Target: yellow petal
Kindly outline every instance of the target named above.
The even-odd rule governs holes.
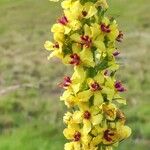
[[[76,131],[71,128],[67,128],[65,129],[64,129],[63,133],[66,138],[70,140],[73,139],[73,136],[75,132]]]
[[[94,80],[98,82],[99,84],[103,84],[104,82],[104,77],[100,71],[94,78]]]
[[[84,79],[86,75],[85,70],[81,67],[75,67],[74,70],[76,74],[76,75],[80,80],[81,82],[81,79]]]
[[[81,45],[76,43],[73,43],[72,45],[72,49],[73,53],[79,53],[81,50]]]
[[[116,21],[114,21],[113,24],[110,25],[110,29],[111,31],[108,35],[109,39],[112,41],[113,41],[117,38],[119,34],[118,25],[117,26]]]
[[[85,120],[84,118],[83,123],[83,133],[84,135],[88,134],[91,130],[91,122],[89,120]]]
[[[106,48],[104,42],[98,39],[97,38],[94,42],[94,45],[99,49],[97,49],[100,53],[106,50]]]
[[[74,148],[73,142],[69,142],[71,143],[66,143],[64,147],[65,150],[74,150],[73,146]]]
[[[74,150],[81,150],[81,147],[80,142],[74,142]]]
[[[78,93],[77,97],[81,100],[79,101],[86,102],[90,99],[91,95],[92,97],[92,92],[89,90],[85,90],[87,91],[83,91],[79,93]]]
[[[111,77],[107,77],[106,79],[106,83],[105,84],[107,87],[114,88],[114,82],[112,78]]]
[[[88,103],[82,103],[82,102],[78,104],[79,107],[82,112],[86,111],[90,111],[89,108],[89,107]]]
[[[115,94],[114,96],[114,100],[121,104],[127,105],[126,104],[126,99],[122,98],[119,94]]]
[[[53,50],[54,48],[53,49],[54,44],[50,41],[46,41],[44,45],[45,49],[49,51]]]
[[[65,113],[65,114],[63,118],[64,123],[68,124],[70,120],[72,117],[72,113],[69,112]]]
[[[111,104],[106,105],[108,104],[103,104],[102,108],[103,106],[103,111],[105,115],[106,119],[111,120],[112,121],[116,119],[116,111],[117,109],[115,104],[109,103]]]
[[[72,94],[70,90],[66,90],[60,98],[60,100],[65,100]]]
[[[84,26],[84,34],[90,36],[91,36],[92,32],[91,34],[91,29],[90,28],[86,23]]]
[[[92,145],[95,145],[93,146],[100,144],[102,141],[102,137],[104,136],[100,135],[97,135],[99,136],[94,137],[92,141]]]
[[[49,60],[53,57],[57,57],[61,59],[63,58],[63,57],[62,53],[57,50],[58,51],[54,51],[48,56],[48,60]]]
[[[88,3],[85,3],[84,8],[83,12],[84,11],[88,12],[87,16],[84,18],[89,18],[96,14],[97,13],[97,9],[96,9],[94,4],[91,2],[86,2]]]
[[[80,2],[81,1],[74,1],[73,5],[70,7],[70,10],[72,15],[74,19],[78,20],[79,17],[82,11],[82,6]]]
[[[108,65],[109,65],[109,69],[113,71],[115,71],[119,69],[119,65],[114,62],[109,62]]]
[[[96,92],[94,92],[94,105],[101,105],[103,102],[103,97],[100,91]]]
[[[118,128],[118,133],[121,139],[125,139],[129,137],[131,134],[131,128],[130,128],[127,126],[120,126],[122,127]]]
[[[74,41],[80,43],[80,41],[81,39],[79,34],[77,33],[74,34],[69,37]]]
[[[64,34],[69,34],[69,33],[71,30],[71,28],[67,26],[64,26],[65,32],[64,30]]]
[[[64,34],[62,33],[56,33],[58,32],[54,33],[54,40],[58,42],[59,43],[63,43],[64,41]]]
[[[82,135],[82,140],[83,144],[85,147],[84,148],[88,148],[86,146],[90,147],[89,146],[90,141],[91,142],[92,137],[88,134],[89,135],[85,134],[87,135]],[[87,149],[85,149],[85,150],[86,150]]]
[[[102,92],[103,93],[107,95],[107,99],[111,101],[112,101],[113,97],[114,99],[115,90],[107,87],[103,87]]]
[[[82,116],[83,113],[80,111],[75,111],[73,115],[73,121],[76,123],[81,123],[83,119]]]
[[[103,114],[99,114],[91,117],[93,118],[91,120],[93,125],[97,125],[101,123],[103,118],[102,115]]]
[[[104,9],[108,9],[109,6],[108,5],[106,0],[98,0],[96,4],[97,7],[100,6],[104,8]]]
[[[70,55],[66,55],[62,60],[63,63],[65,64],[69,64],[71,60]]]
[[[99,36],[99,40],[103,41],[104,37],[100,36],[100,33],[101,35],[99,28],[100,30],[100,25],[96,23],[94,25],[93,23],[91,29],[92,35],[92,39],[96,40],[94,39],[97,39],[95,38]],[[101,37],[101,38],[100,39],[100,37]]]
[[[110,18],[104,17],[102,21],[105,25],[109,25],[110,21],[109,19]]]
[[[91,111],[92,115],[96,115],[100,112],[100,108],[97,106],[91,106],[90,109],[90,113]]]
[[[79,91],[81,86],[85,79],[86,74],[83,68],[79,66],[75,66],[77,67],[74,67],[74,72],[71,78],[72,82],[71,86],[75,94]]]
[[[71,86],[72,89],[75,94],[80,90],[81,83],[77,83],[77,84],[72,83]]]
[[[80,52],[80,56],[81,60],[82,61],[84,65],[94,67],[95,65],[95,63],[93,59],[93,52],[92,54],[91,50],[85,48],[85,49],[82,50],[82,52]],[[85,58],[85,56],[86,56],[86,57]]]
[[[69,106],[67,107],[72,107],[78,104],[79,100],[78,98],[72,95],[67,96],[69,97],[65,97],[67,98],[63,100],[65,100],[65,105]],[[61,98],[62,100],[62,97]]]
[[[89,78],[88,77],[87,82],[89,86],[89,88],[91,84],[95,82],[93,79],[94,78]]]
[[[64,26],[61,26],[63,25],[56,23],[58,24],[54,24],[51,29],[51,32],[57,33],[56,32],[64,33],[65,29],[64,31]]]
[[[70,22],[69,25],[72,29],[73,31],[78,30],[81,26],[81,22],[77,20],[74,20]]]
[[[73,0],[66,0],[62,2],[61,5],[63,9],[67,9],[70,8],[72,1]]]

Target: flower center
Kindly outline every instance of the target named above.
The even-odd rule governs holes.
[[[84,119],[85,119],[89,120],[91,116],[91,113],[89,111],[85,111],[84,114]]]
[[[115,51],[113,54],[114,57],[118,56],[120,53],[121,52]]]
[[[102,31],[106,33],[110,33],[111,29],[110,31],[109,25],[104,25],[106,24],[102,23],[101,26],[100,26]]]
[[[105,70],[104,75],[107,76],[108,76],[108,72],[109,74],[108,70]]]
[[[122,111],[118,109],[116,113],[118,119],[124,120],[125,122],[126,119],[125,115]]]
[[[123,40],[123,36],[124,36],[122,31],[119,31],[119,34],[117,38],[115,39],[119,42],[122,42]]]
[[[80,141],[81,137],[81,133],[77,131],[76,133],[75,131],[74,137],[74,141],[77,141],[75,142]]]
[[[88,11],[82,11],[82,15],[85,17],[86,17],[88,13],[86,12]]]
[[[91,84],[90,87],[92,91],[95,91],[102,90],[101,86],[96,82],[95,82]]]
[[[70,64],[76,65],[76,66],[80,64],[80,57],[75,53],[71,55],[70,56],[71,59]]]
[[[108,141],[108,142],[112,142],[112,136],[116,135],[113,133],[115,132],[110,131],[112,130],[107,129],[104,133],[104,139]]]
[[[91,38],[87,35],[82,35],[81,38],[82,43],[80,43],[84,45],[88,48],[91,47],[92,43],[92,42]]]
[[[118,92],[123,92],[127,90],[123,87],[123,86],[121,82],[117,81],[116,80],[114,87],[115,85],[115,87]]]
[[[70,85],[72,82],[70,78],[71,77],[66,76],[66,78],[65,76],[63,82],[62,82],[58,85],[63,88],[67,88],[69,85],[70,87]]]
[[[59,49],[59,44],[56,42],[53,46],[53,48],[55,48]]]
[[[59,20],[58,18],[58,23],[62,24],[63,25],[67,25],[68,21],[67,17],[65,16],[61,17]]]

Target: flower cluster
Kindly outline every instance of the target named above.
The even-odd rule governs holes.
[[[126,119],[124,114],[118,107],[119,104],[126,104],[126,100],[120,96],[120,93],[126,91],[126,89],[121,81],[115,79],[115,73],[120,68],[116,58],[120,53],[116,47],[116,42],[121,42],[123,39],[123,33],[118,28],[118,26],[114,18],[105,16],[108,8],[107,0],[64,0],[61,4],[64,11],[63,15],[56,22],[51,29],[54,38],[53,42],[49,41],[45,41],[45,48],[51,52],[48,58],[57,57],[65,64],[73,66],[74,72],[72,76],[73,77],[65,76],[63,81],[58,85],[66,90],[60,98],[68,108],[68,112],[65,114],[63,119],[66,126],[64,130],[64,135],[70,142],[66,143],[64,149],[67,150],[112,150],[113,146],[117,146],[119,142],[129,137],[131,133],[131,129],[125,125]]]

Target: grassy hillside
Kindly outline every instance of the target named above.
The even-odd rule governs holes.
[[[47,0],[0,0],[0,75],[0,150],[56,150],[63,149],[63,144],[65,140],[62,134],[63,127],[62,122],[62,118],[64,111],[64,105],[59,102],[59,96],[61,92],[57,85],[63,75],[69,73],[70,70],[61,65],[59,61],[55,60],[48,62],[46,58],[48,53],[44,51],[43,44],[46,39],[51,38],[50,31],[50,25],[52,25],[61,12],[59,7]],[[138,0],[134,1],[128,0],[110,0],[110,5],[111,9],[108,14],[116,17],[122,29],[125,33],[125,39],[122,45],[118,46],[122,53],[120,59],[123,64],[122,68],[118,73],[118,78],[122,79],[126,84],[128,91],[126,95],[129,105],[123,108],[128,116],[128,124],[132,127],[133,131],[132,137],[120,145],[118,150],[150,150],[150,119],[149,100],[150,94],[149,90],[150,86],[149,65],[150,56],[149,52],[150,46],[150,17],[149,0]]]

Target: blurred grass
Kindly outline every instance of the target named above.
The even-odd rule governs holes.
[[[48,53],[44,51],[43,44],[45,40],[51,38],[50,31],[50,25],[55,22],[60,13],[60,8],[55,4],[51,3],[47,0],[42,1],[38,0],[0,0],[0,74],[0,150],[55,150],[62,149],[65,140],[62,134],[63,127],[62,124],[62,118],[64,111],[64,107],[59,100],[59,96],[61,92],[56,85],[61,79],[62,75],[69,73],[69,69],[65,68],[59,61],[55,60],[48,62],[46,58]],[[111,9],[109,13],[116,17],[122,30],[126,33],[125,40],[119,48],[122,52],[122,56],[120,59],[124,65],[118,73],[118,78],[122,79],[125,82],[129,89],[127,93],[128,106],[123,107],[128,118],[128,124],[132,127],[133,131],[132,137],[121,144],[118,149],[121,150],[150,150],[150,119],[149,100],[150,94],[149,90],[150,86],[149,65],[150,56],[148,52],[150,48],[150,11],[149,7],[150,3],[148,0],[138,0],[134,1],[126,0],[117,0],[115,1],[110,1],[110,5]]]

